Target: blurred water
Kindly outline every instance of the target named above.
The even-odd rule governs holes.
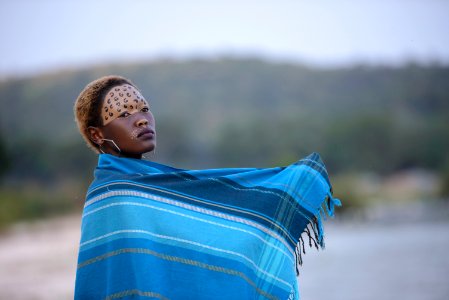
[[[392,299],[423,300],[449,300],[449,259],[447,253],[449,246],[449,222],[421,223],[386,225],[349,224],[343,225],[334,225],[328,221],[326,235],[326,249],[322,251],[309,250],[305,256],[302,272],[299,279],[302,299],[365,300]]]
[[[449,299],[449,261],[447,253],[449,246],[449,220],[442,222],[434,222],[387,225],[353,223],[341,225],[331,221],[326,223],[326,250],[318,252],[311,248],[303,258],[304,263],[300,277],[301,294],[303,300],[343,300],[400,299],[415,300],[419,299],[438,300]],[[73,299],[73,292],[79,236],[79,216],[40,222],[32,225],[26,224],[17,227],[0,237],[0,298],[13,300],[22,299]]]

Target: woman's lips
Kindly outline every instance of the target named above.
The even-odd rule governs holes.
[[[155,134],[155,132],[153,130],[149,129],[145,129],[141,131],[137,136],[138,138],[142,137],[149,138],[153,138]]]

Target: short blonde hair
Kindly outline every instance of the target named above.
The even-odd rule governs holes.
[[[120,76],[114,75],[108,75],[95,80],[86,85],[77,98],[75,102],[74,109],[75,119],[80,133],[88,146],[97,153],[99,153],[99,146],[92,141],[89,134],[88,129],[91,126],[98,127],[103,125],[100,115],[101,115],[101,106],[105,97],[107,92],[113,87],[124,84],[129,84],[137,88],[130,80]]]

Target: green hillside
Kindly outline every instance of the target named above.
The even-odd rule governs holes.
[[[352,159],[351,167],[384,171],[415,165],[437,168],[448,149],[449,71],[447,67],[423,67],[412,65],[401,68],[359,66],[345,69],[312,69],[297,65],[276,64],[255,60],[239,60],[224,59],[215,61],[163,61],[143,64],[106,66],[86,70],[65,72],[3,82],[0,86],[1,101],[9,106],[0,111],[2,137],[13,156],[23,151],[39,152],[62,147],[66,153],[81,142],[74,123],[72,109],[74,100],[86,83],[105,74],[119,74],[129,77],[139,86],[150,101],[158,122],[159,138],[158,160],[186,165],[192,167],[211,164],[222,166],[230,164],[260,165],[277,163],[285,157],[289,159],[310,151],[324,151],[338,171],[346,169],[347,157]],[[392,159],[396,152],[406,156],[391,163],[380,165],[364,165],[364,161]]]
[[[118,74],[132,79],[150,102],[157,121],[158,141],[157,155],[151,159],[184,168],[268,166],[290,163],[313,151],[321,153],[331,174],[366,171],[384,175],[404,169],[419,167],[449,174],[449,66],[422,66],[411,64],[400,68],[363,66],[334,69],[311,68],[299,65],[274,63],[253,59],[233,59],[223,58],[218,60],[160,61],[135,64],[100,66],[92,69],[67,71],[20,79],[11,79],[0,83],[0,97],[3,108],[0,112],[0,159],[4,185],[11,187],[28,182],[49,189],[63,186],[60,182],[70,182],[84,186],[89,183],[96,158],[84,145],[73,120],[73,104],[79,92],[90,81],[106,74]]]

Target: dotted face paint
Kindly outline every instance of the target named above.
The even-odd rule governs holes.
[[[149,108],[148,103],[136,88],[128,84],[124,84],[112,88],[105,97],[102,109],[101,116],[103,121],[103,125],[107,125],[121,115],[126,112],[132,114],[139,112],[145,107]]]

